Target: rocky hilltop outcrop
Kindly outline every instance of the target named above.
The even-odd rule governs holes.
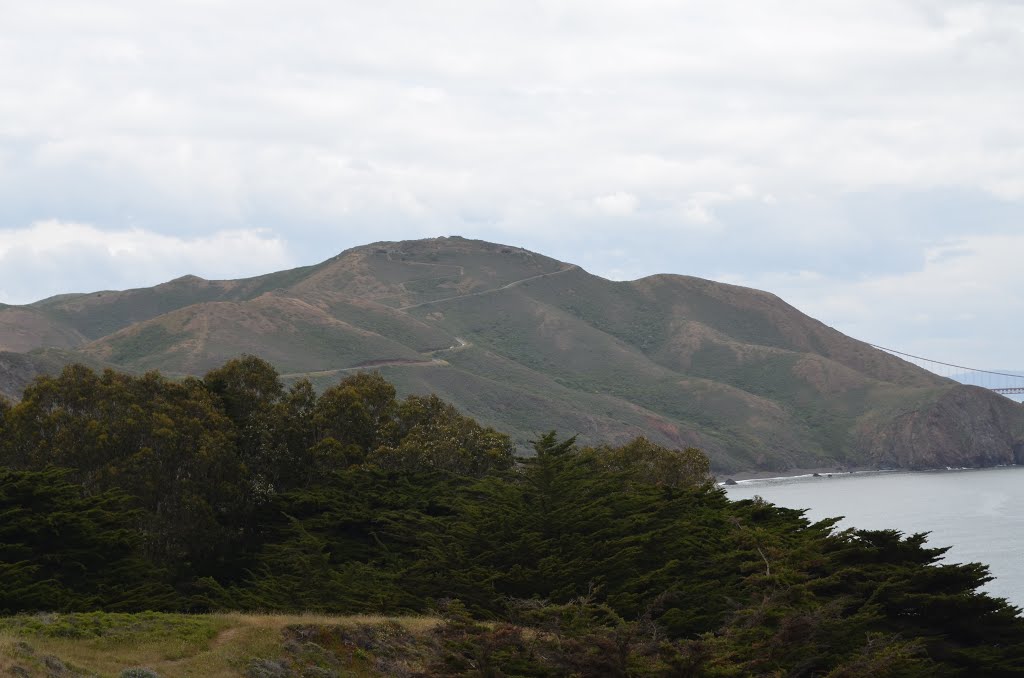
[[[28,377],[75,360],[132,371],[156,369],[175,375],[199,374],[241,353],[257,354],[273,362],[288,381],[306,378],[322,388],[360,369],[378,369],[407,393],[435,392],[479,420],[513,433],[523,446],[540,431],[554,429],[587,442],[620,442],[641,434],[667,446],[701,446],[719,471],[850,465],[916,468],[1004,464],[1019,461],[1024,440],[1024,407],[996,394],[946,380],[845,335],[804,314],[770,293],[686,276],[662,275],[618,283],[589,274],[578,266],[515,247],[456,238],[439,239],[376,243],[346,251],[320,264],[243,280],[209,281],[190,275],[152,288],[64,295],[25,306],[0,307],[0,378],[0,391],[16,397]]]

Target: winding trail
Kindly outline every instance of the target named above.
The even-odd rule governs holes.
[[[369,364],[363,364],[349,367],[315,371],[281,374],[280,377],[284,379],[326,377],[348,372],[354,372],[381,367],[392,366],[403,366],[408,367],[440,365],[447,364],[444,360],[436,359],[417,361],[409,359],[396,359],[394,360],[387,360],[373,361]]]
[[[457,344],[450,347],[424,352],[429,355],[435,355],[439,353],[448,353],[460,351],[473,345],[472,343],[465,340],[460,337],[455,337]]]
[[[396,359],[392,360],[385,359],[348,367],[297,373],[281,374],[281,378],[328,377],[343,373],[388,366],[421,367],[425,366],[448,365],[447,361],[437,357],[438,354],[458,352],[473,345],[460,337],[454,337],[458,343],[450,347],[422,352],[422,354],[432,356],[429,360]],[[577,265],[571,264],[559,270],[539,274],[520,279],[495,288],[438,299],[393,309],[402,312],[464,298],[482,296],[510,289],[528,282],[565,273],[580,269]],[[403,262],[409,264],[427,266],[442,266],[452,268],[459,268],[459,276],[464,275],[464,267],[446,264],[435,264],[420,262]],[[389,252],[386,257],[391,261],[391,256]],[[438,276],[444,278],[450,276]]]
[[[465,266],[454,264],[446,264],[410,261],[403,260],[401,263],[408,265],[413,265],[457,269],[457,271],[449,274],[423,278],[417,278],[399,283],[399,286],[405,294],[411,294],[407,287],[408,282],[417,282],[431,280],[439,280],[453,277],[454,276],[463,277],[465,274]],[[373,298],[372,301],[379,303],[381,300],[390,299],[403,296],[400,294],[392,294]],[[389,262],[394,262],[391,252],[387,252],[385,256]],[[394,307],[389,307],[395,310],[401,310],[400,308]]]
[[[448,365],[448,361],[434,357],[428,360],[419,361],[408,359],[403,359],[372,361],[364,364],[350,367],[316,371],[281,374],[280,378],[327,377],[347,372],[353,372],[380,367],[391,366],[418,367]],[[439,354],[457,352],[473,346],[473,344],[459,337],[454,337],[458,343],[450,347],[422,352],[426,355],[435,356]]]
[[[232,626],[217,633],[215,637],[210,641],[208,647],[199,651],[192,655],[183,656],[150,663],[152,667],[159,669],[178,667],[183,664],[194,662],[197,657],[211,654],[235,640],[243,629],[241,626]]]
[[[502,286],[486,290],[458,295],[454,296],[415,304],[397,308],[398,311],[406,311],[417,308],[428,306],[453,300],[485,295],[509,289],[530,281],[538,279],[557,275],[578,269],[578,265],[570,265],[567,267],[556,271],[544,273],[517,280]]]
[[[210,651],[220,647],[232,641],[241,631],[240,627],[232,627],[218,633],[212,641],[210,647]]]

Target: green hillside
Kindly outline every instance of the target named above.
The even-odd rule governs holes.
[[[457,238],[374,244],[349,250],[318,265],[238,281],[208,281],[189,276],[147,289],[58,296],[32,305],[0,307],[0,348],[14,355],[53,346],[66,357],[138,372],[153,369],[176,375],[199,374],[241,353],[257,354],[273,363],[290,381],[305,377],[322,387],[359,369],[379,369],[405,393],[439,393],[482,421],[511,432],[521,450],[537,431],[555,429],[579,434],[581,441],[624,441],[641,434],[673,447],[702,446],[720,471],[850,466],[975,466],[1017,462],[1024,436],[1024,409],[1002,397],[941,378],[825,326],[769,293],[685,276],[662,275],[618,283],[589,274],[578,267],[514,247]],[[26,381],[0,371],[0,391],[14,396]]]

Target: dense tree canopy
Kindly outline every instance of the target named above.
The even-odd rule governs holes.
[[[394,387],[377,374],[357,373],[318,395],[305,380],[286,388],[270,364],[244,356],[197,380],[93,372],[79,365],[37,380],[18,403],[0,408],[0,611],[96,609],[309,609],[336,612],[445,612],[451,620],[447,661],[437,672],[469,672],[486,658],[497,675],[974,675],[1018,675],[1024,664],[1024,622],[1014,607],[976,591],[989,577],[983,565],[941,565],[942,550],[926,546],[923,535],[835,529],[833,520],[811,525],[799,512],[758,501],[731,502],[709,480],[707,460],[698,450],[668,450],[641,438],[622,445],[581,449],[552,431],[536,437],[533,456],[516,460],[509,438],[467,417],[434,396],[397,398]],[[540,629],[544,653],[526,652],[522,627]]]
[[[175,592],[161,581],[164,575],[144,559],[139,548],[139,537],[135,527],[138,512],[131,508],[130,497],[120,492],[112,491],[86,496],[81,487],[68,481],[68,472],[51,468],[40,472],[0,470],[0,612],[8,613],[28,610],[63,610],[122,609],[162,607],[176,604]]]

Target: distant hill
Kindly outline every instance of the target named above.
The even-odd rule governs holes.
[[[859,465],[911,467],[986,465],[1024,461],[1024,408],[1006,398],[940,377],[833,330],[768,293],[686,276],[664,275],[617,283],[590,274],[577,266],[514,247],[452,237],[406,242],[382,242],[352,249],[320,264],[243,280],[207,281],[190,275],[151,288],[64,295],[23,306],[0,306],[0,391],[14,398],[34,375],[53,371],[71,360],[132,371],[159,370],[172,375],[200,374],[243,352],[270,359],[289,381],[306,377],[322,388],[359,369],[378,369],[406,393],[435,392],[479,420],[515,435],[521,445],[546,429],[579,434],[582,441],[622,441],[641,434],[668,446],[697,446],[707,451],[718,471]]]

